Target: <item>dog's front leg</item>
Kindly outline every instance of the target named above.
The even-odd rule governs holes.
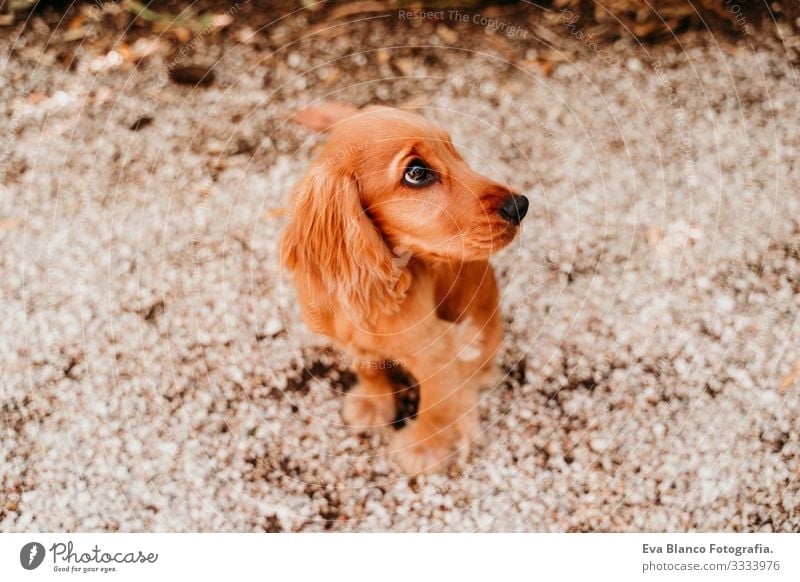
[[[345,395],[342,412],[345,422],[354,429],[363,429],[389,425],[395,420],[396,412],[396,407],[394,395],[395,390],[384,371],[379,364],[379,360],[366,358],[355,361],[355,371],[360,381]]]
[[[464,346],[460,343],[462,331],[451,325],[446,332],[438,337],[435,343],[423,352],[408,358],[408,367],[418,382],[420,391],[419,409],[415,420],[396,435],[392,444],[392,451],[403,469],[411,474],[429,473],[442,470],[450,461],[468,452],[470,443],[480,430],[477,412],[477,389],[471,379],[476,363],[459,357]]]

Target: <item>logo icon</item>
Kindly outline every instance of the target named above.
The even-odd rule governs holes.
[[[43,545],[37,542],[30,542],[23,546],[20,552],[20,562],[23,568],[27,570],[33,570],[40,566],[45,557],[45,549]]]

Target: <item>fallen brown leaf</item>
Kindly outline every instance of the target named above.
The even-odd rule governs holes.
[[[171,79],[177,83],[192,85],[207,86],[214,82],[214,74],[213,69],[207,67],[196,65],[174,67],[170,72]]]
[[[158,38],[149,38],[143,37],[136,40],[128,49],[128,52],[123,56],[128,60],[139,61],[152,55],[157,53],[166,54],[170,48],[170,44]]]
[[[645,235],[648,245],[652,248],[656,248],[659,246],[661,239],[663,235],[663,230],[656,225],[647,225],[645,231]]]
[[[8,218],[0,219],[0,231],[6,231],[15,228],[19,221],[17,218],[10,217]]]
[[[361,13],[387,12],[391,9],[385,3],[377,1],[357,1],[342,4],[330,11],[330,19],[337,19]]]
[[[165,24],[157,23],[153,26],[155,32],[163,32],[175,38],[179,43],[188,43],[192,38],[193,34],[188,28],[181,26],[169,26]]]
[[[389,63],[391,56],[389,50],[381,46],[376,52],[376,58],[380,64],[385,64]]]
[[[128,128],[132,131],[137,131],[151,124],[154,118],[150,116],[141,116],[134,121]]]
[[[782,393],[786,393],[799,378],[800,380],[800,361],[793,370],[783,378],[779,390]]]
[[[554,70],[555,66],[553,62],[536,59],[534,59],[532,64],[539,72],[545,76],[551,76]]]
[[[399,58],[393,61],[393,63],[398,70],[405,76],[413,76],[415,72],[415,62],[410,58],[402,57],[404,58]]]
[[[456,44],[458,42],[459,36],[455,31],[448,27],[443,25],[441,25],[436,28],[436,34],[441,40],[447,44],[452,45]]]
[[[84,14],[80,14],[74,18],[68,23],[67,28],[69,30],[73,30],[78,28],[82,26],[86,19],[86,17]]]
[[[63,42],[72,42],[86,37],[89,33],[89,26],[82,26],[77,28],[71,28],[65,32],[62,38]]]
[[[486,43],[496,50],[506,60],[511,63],[515,63],[517,60],[517,55],[516,51],[512,49],[510,44],[506,40],[504,36],[493,34],[487,34],[483,36]]]
[[[331,85],[337,81],[341,77],[341,71],[337,68],[332,70],[329,74],[325,75],[321,80],[326,85]]]
[[[269,209],[263,213],[263,219],[270,220],[281,217],[286,216],[288,211],[286,207],[278,207],[276,208]]]

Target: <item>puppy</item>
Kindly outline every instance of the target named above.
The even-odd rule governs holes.
[[[358,384],[344,396],[343,417],[346,423],[359,429],[389,425],[395,420],[395,388],[386,372],[386,362],[401,364],[417,381],[421,396],[416,418],[395,435],[390,449],[403,469],[412,475],[440,470],[457,452],[465,455],[480,429],[477,411],[478,390],[495,379],[493,358],[502,340],[497,283],[488,257],[512,242],[529,206],[525,197],[469,168],[446,132],[417,114],[381,107],[359,111],[335,124],[320,155],[294,190],[289,220],[281,241],[282,261],[292,273],[305,321],[314,330],[325,335],[357,361]]]

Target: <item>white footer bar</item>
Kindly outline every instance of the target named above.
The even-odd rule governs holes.
[[[0,534],[0,580],[111,580],[184,579],[188,576],[226,580],[239,575],[256,575],[265,580],[313,580],[359,582],[398,582],[464,579],[471,580],[528,581],[574,579],[599,580],[800,580],[800,536],[792,534],[341,534],[37,534]]]

